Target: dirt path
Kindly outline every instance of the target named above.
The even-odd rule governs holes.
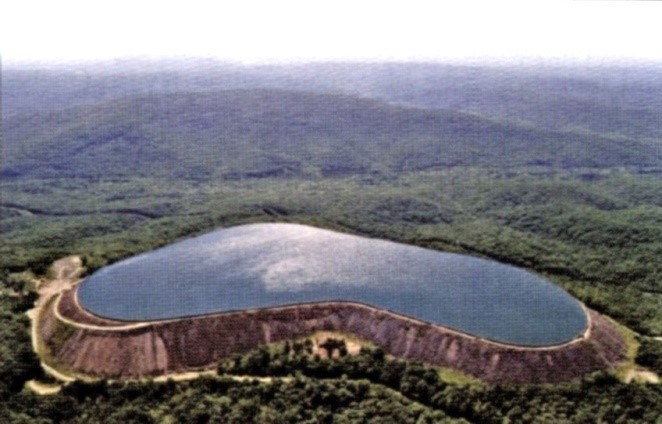
[[[237,382],[256,381],[263,384],[270,384],[276,379],[286,382],[292,381],[294,377],[266,377],[243,375],[229,375],[219,376],[215,370],[208,370],[206,371],[194,371],[179,373],[162,375],[152,379],[136,379],[122,380],[122,382],[127,381],[138,381],[138,382],[151,380],[155,382],[164,382],[171,380],[176,382],[193,380],[204,376],[229,378]],[[46,383],[36,380],[31,380],[26,383],[26,387],[31,390],[36,394],[46,396],[56,394],[60,392],[63,385],[76,380],[75,378],[60,373],[52,368],[45,365],[47,372],[63,383],[61,384]],[[95,381],[95,379],[84,380],[87,381]],[[107,380],[110,382],[117,382],[114,380]]]
[[[50,272],[55,276],[51,279],[40,279],[36,281],[37,291],[39,296],[35,304],[35,307],[26,312],[32,323],[31,328],[33,348],[38,353],[38,344],[36,323],[36,319],[43,308],[48,302],[51,297],[60,293],[72,287],[77,284],[84,270],[82,263],[82,259],[78,256],[69,256],[53,262]]]
[[[182,373],[170,374],[165,375],[154,378],[153,381],[158,382],[164,382],[168,380],[179,381],[186,381],[205,376],[212,376],[210,377],[218,376],[217,372],[213,370],[207,370],[209,371],[186,372]],[[292,380],[292,377],[265,377],[242,375],[224,375],[218,377],[225,377],[240,382],[251,381],[255,380],[261,383],[272,383],[276,379],[288,382]]]
[[[59,293],[72,287],[79,282],[84,269],[82,263],[82,259],[78,256],[71,256],[55,261],[51,267],[50,273],[53,275],[53,279],[42,279],[37,282],[37,289],[40,297],[37,303],[44,302],[53,295]]]
[[[61,385],[55,384],[49,384],[34,380],[31,380],[26,383],[27,387],[35,393],[39,395],[51,395],[59,393],[61,390]]]
[[[625,382],[628,383],[635,381],[638,381],[650,383],[659,383],[660,379],[658,375],[652,371],[632,369],[628,371],[625,377]]]
[[[50,272],[54,277],[51,279],[41,279],[36,281],[39,297],[35,303],[35,307],[25,313],[31,321],[31,338],[33,350],[39,354],[40,350],[38,323],[37,319],[44,307],[52,297],[72,287],[80,281],[80,277],[84,271],[82,264],[82,259],[78,256],[69,256],[53,262]],[[74,378],[61,373],[42,361],[41,365],[45,372],[50,375],[61,381],[73,381]],[[35,382],[37,388],[36,393],[40,390],[45,390],[42,383]]]
[[[111,326],[102,326],[77,322],[63,316],[61,314],[58,307],[61,297],[59,297],[53,306],[53,312],[56,318],[62,322],[76,328],[92,330],[97,330],[109,332],[116,331],[123,331],[147,327],[153,324],[150,322],[141,322]],[[60,296],[59,292],[57,295]]]
[[[67,374],[65,374],[59,371],[47,364],[42,361],[41,364],[42,367],[46,373],[58,380],[65,383],[75,381],[77,378]]]

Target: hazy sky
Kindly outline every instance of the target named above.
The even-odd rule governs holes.
[[[345,60],[438,60],[498,58],[631,59],[662,61],[662,2],[565,2],[561,1],[489,2],[458,1],[449,6],[440,1],[371,1],[367,0],[301,1],[278,0],[266,1],[125,1],[56,1],[4,0],[0,8],[0,50],[4,64],[33,60],[48,61],[88,60],[135,56],[203,56],[243,62]]]

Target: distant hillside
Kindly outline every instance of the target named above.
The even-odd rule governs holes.
[[[229,179],[318,174],[327,175],[412,170],[463,165],[496,166],[548,165],[559,167],[655,166],[660,164],[660,145],[621,138],[611,138],[568,133],[492,121],[464,113],[401,107],[355,97],[272,90],[233,90],[201,93],[187,92],[138,96],[51,112],[23,113],[4,121],[4,157],[2,171],[4,177],[33,176],[72,176],[89,177],[139,175]]]
[[[130,60],[63,66],[50,69],[2,69],[2,113],[5,118],[37,111],[50,111],[138,95],[152,95],[191,91],[212,92],[233,89],[274,89],[311,92],[322,94],[342,94],[382,100],[394,104],[477,113],[492,119],[526,123],[546,129],[645,139],[662,139],[662,129],[659,112],[662,108],[662,64],[609,65],[592,63],[563,65],[546,63],[523,65],[506,64],[476,65],[458,65],[415,63],[324,63],[245,66],[208,60],[175,60],[147,61]]]
[[[629,137],[662,139],[661,115],[662,105],[662,66],[640,66],[622,67],[589,65],[491,66],[446,66],[431,64],[381,64],[368,67],[349,67],[344,73],[331,71],[330,75],[340,75],[343,80],[335,82],[337,86],[346,87],[348,91],[399,104],[409,104],[421,107],[476,112],[493,118],[526,122],[549,129],[625,135]],[[309,70],[307,76],[316,74]],[[324,75],[320,68],[316,73]]]

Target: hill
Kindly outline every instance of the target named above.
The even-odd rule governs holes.
[[[379,101],[348,96],[264,89],[183,92],[133,96],[51,111],[37,111],[10,116],[4,121],[5,144],[2,174],[5,178],[31,176],[45,177],[162,176],[202,179],[218,178],[229,179],[315,175],[329,176],[373,172],[398,172],[450,166],[482,166],[505,167],[540,165],[559,167],[656,166],[660,164],[661,154],[658,142],[559,131],[486,119],[475,115],[447,110],[432,110],[392,105]]]
[[[258,89],[265,88],[326,94],[342,94],[380,100],[394,104],[477,113],[492,119],[525,123],[545,129],[659,140],[662,136],[662,128],[659,124],[659,111],[662,107],[662,68],[661,64],[555,63],[509,64],[361,63],[325,63],[258,65],[243,65],[198,59],[153,61],[127,60],[36,68],[5,68],[2,75],[3,91],[3,118],[27,112],[61,109],[131,96],[192,91],[213,91],[233,89]]]
[[[418,63],[405,64],[382,64],[360,67],[347,67],[344,73],[335,71],[329,74],[342,76],[343,82],[337,81],[336,86],[347,87],[349,91],[398,104],[414,105],[419,107],[473,112],[496,119],[527,123],[548,129],[618,135],[640,138],[662,138],[662,129],[659,125],[659,111],[662,107],[662,86],[660,82],[661,66],[628,66],[588,65],[580,66],[553,64],[530,66],[498,65],[486,66],[456,66]]]

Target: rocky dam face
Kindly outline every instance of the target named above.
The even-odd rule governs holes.
[[[245,352],[262,344],[298,337],[319,330],[350,332],[375,343],[396,356],[452,367],[490,381],[527,382],[565,381],[591,371],[610,368],[624,357],[625,345],[617,331],[602,316],[587,309],[559,287],[526,270],[480,258],[437,251],[293,224],[254,224],[218,230],[124,260],[96,272],[77,287],[52,300],[39,319],[40,333],[51,356],[66,367],[85,373],[108,377],[134,377],[208,367],[233,354]]]

